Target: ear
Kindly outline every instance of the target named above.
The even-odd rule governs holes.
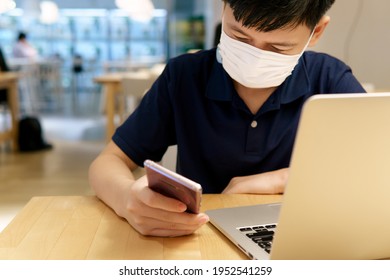
[[[313,34],[313,35],[308,46],[311,47],[315,46],[319,39],[322,37],[323,33],[330,21],[330,17],[328,16],[323,16],[318,23],[314,29]]]

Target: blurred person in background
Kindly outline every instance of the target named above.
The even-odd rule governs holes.
[[[13,48],[13,56],[16,58],[29,58],[34,59],[38,57],[38,53],[36,49],[28,42],[26,33],[22,32],[21,31],[18,35],[16,43]]]

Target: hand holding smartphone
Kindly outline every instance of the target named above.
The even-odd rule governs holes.
[[[187,205],[187,212],[194,213],[199,213],[200,209],[202,190],[201,185],[156,163],[150,160],[146,160],[144,163],[145,168],[149,186],[152,190],[169,197],[179,200]]]

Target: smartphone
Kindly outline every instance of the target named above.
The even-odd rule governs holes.
[[[152,190],[157,192],[168,197],[174,198],[181,201],[187,205],[187,212],[194,213],[199,213],[200,209],[202,192],[202,188],[200,184],[193,181],[162,166],[155,162],[151,160],[147,160],[143,162],[145,168],[149,186]]]

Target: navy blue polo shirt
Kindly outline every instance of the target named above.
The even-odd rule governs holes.
[[[136,163],[142,167],[144,159],[160,160],[170,145],[178,144],[177,172],[201,184],[205,193],[220,193],[233,177],[251,175],[288,167],[303,103],[312,95],[322,93],[338,93],[365,92],[362,87],[344,63],[328,55],[308,51],[304,53],[293,72],[282,85],[277,88],[256,114],[252,114],[235,90],[231,79],[216,58],[216,49],[195,53],[186,54],[170,60],[162,74],[156,81],[133,114],[114,132],[113,141]]]

